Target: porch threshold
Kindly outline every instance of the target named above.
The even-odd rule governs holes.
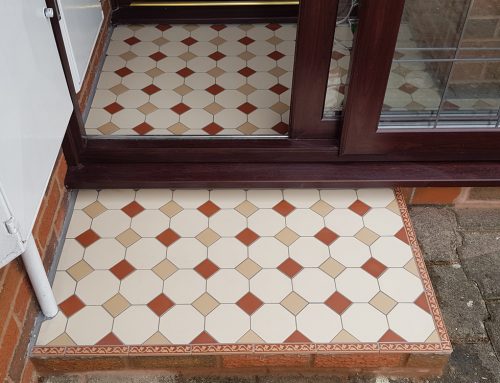
[[[431,376],[440,374],[452,351],[449,339],[401,191],[397,189],[276,189],[270,190],[248,189],[182,190],[152,189],[97,190],[79,191],[53,287],[61,312],[42,325],[30,357],[42,373],[111,370],[163,369],[175,371],[265,373],[272,372],[335,373],[342,374],[367,373],[397,376]]]

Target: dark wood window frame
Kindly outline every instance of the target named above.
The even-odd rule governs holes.
[[[140,187],[348,187],[414,185],[473,185],[500,184],[500,162],[464,161],[468,158],[451,158],[444,158],[421,157],[410,154],[352,155],[340,152],[341,121],[323,120],[323,110],[336,14],[333,0],[301,0],[296,60],[293,85],[290,138],[239,139],[225,138],[163,138],[115,139],[85,136],[74,89],[71,80],[58,23],[53,19],[52,24],[75,108],[64,140],[63,147],[69,167],[66,184],[73,188]],[[347,100],[357,93],[352,81]],[[367,86],[373,86],[379,81],[369,77]],[[46,0],[49,6],[55,0]],[[472,160],[485,160],[481,156]],[[368,3],[381,0],[364,0]],[[383,0],[389,2],[401,0]],[[315,20],[312,24],[306,20]]]

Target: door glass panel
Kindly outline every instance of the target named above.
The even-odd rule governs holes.
[[[330,64],[329,77],[325,99],[324,112],[324,118],[329,119],[334,119],[341,116],[344,106],[346,87],[347,87],[351,53],[353,48],[355,32],[357,28],[358,19],[357,16],[358,0],[340,0],[338,10],[336,27]]]
[[[497,128],[500,115],[500,9],[495,2],[468,0],[407,0],[399,32],[396,49],[385,96],[381,119],[381,128],[441,128],[462,126],[466,128]]]
[[[245,137],[268,136],[287,136],[289,128],[290,104],[297,24],[278,23],[270,21],[258,24],[181,24],[119,25],[114,28],[85,127],[87,135],[104,136],[231,136]]]

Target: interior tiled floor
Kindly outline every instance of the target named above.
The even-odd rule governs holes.
[[[382,344],[401,344],[421,350],[439,350],[447,336],[401,194],[388,189],[334,190],[159,190],[83,190],[79,192],[53,286],[60,311],[56,317],[43,323],[36,342],[35,353],[58,353],[74,346],[127,345],[173,345],[181,347],[170,352],[185,352],[187,345],[200,344],[355,344],[356,350],[376,350]]]
[[[296,31],[296,24],[191,25],[120,25],[114,29],[86,125],[86,134],[93,135],[270,135],[286,134],[288,130],[292,76]]]

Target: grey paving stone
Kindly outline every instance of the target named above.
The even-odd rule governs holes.
[[[463,269],[456,266],[442,265],[444,266],[431,266],[428,268],[438,299],[451,340],[460,343],[466,342],[485,341],[487,338],[485,328],[483,323],[488,315],[486,308],[479,291],[475,284],[467,279]]]
[[[488,209],[468,208],[466,209],[456,209],[457,218],[458,220],[459,228],[469,230],[475,231],[486,230],[500,230],[500,209]]]
[[[422,251],[427,262],[433,264],[447,264],[456,263],[458,259],[456,250],[462,240],[456,230],[457,226],[455,215],[453,211],[449,208],[427,207],[411,207],[410,213]]]
[[[458,249],[459,258],[463,260],[480,256],[492,254],[495,254],[500,257],[500,231],[496,232],[467,232],[469,231],[461,233],[463,238],[462,245]]]
[[[488,300],[491,299],[500,299],[500,254],[491,254],[468,259],[462,262],[465,271],[469,279],[474,281],[478,284],[484,299]]]
[[[487,307],[491,317],[485,324],[489,337],[491,343],[498,357],[500,358],[500,301],[492,301],[487,303]]]

